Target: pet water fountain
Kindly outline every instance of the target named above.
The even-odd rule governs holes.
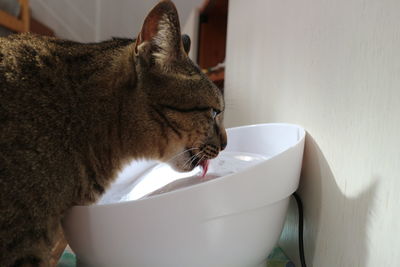
[[[76,254],[79,267],[93,266],[98,267],[249,267],[256,267],[262,264],[279,239],[283,226],[291,194],[298,188],[305,137],[305,131],[299,126],[287,124],[259,124],[228,129],[228,146],[217,158],[211,161],[208,173],[203,179],[198,168],[190,173],[175,173],[166,164],[150,161],[134,162],[121,173],[117,180],[97,204],[89,206],[75,206],[68,212],[63,223],[66,237],[71,248]]]

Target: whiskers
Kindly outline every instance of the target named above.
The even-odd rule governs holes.
[[[166,163],[169,163],[175,159],[183,154],[185,154],[185,153],[196,149],[197,148],[194,147],[186,149],[181,152],[177,154],[168,160],[164,162]]]
[[[193,155],[183,164],[183,168],[190,167],[191,167],[192,164],[196,159],[202,152],[203,151],[199,151],[199,152]],[[202,158],[204,156],[203,154]],[[199,163],[201,161],[200,159]]]
[[[192,165],[195,160],[199,160],[197,161],[200,162],[206,158],[208,157],[204,154],[204,153],[203,149],[196,147],[191,147],[193,148],[186,149],[183,151],[175,155],[165,162],[166,164],[170,163],[177,158],[188,152],[198,149],[199,151],[196,153],[190,156],[182,165],[182,169],[187,169],[185,168],[191,169]]]

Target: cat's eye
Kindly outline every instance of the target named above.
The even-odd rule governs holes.
[[[212,118],[215,119],[218,114],[220,114],[221,111],[214,109],[212,109]]]

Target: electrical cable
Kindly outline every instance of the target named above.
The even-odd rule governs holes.
[[[301,264],[301,267],[306,267],[305,256],[304,251],[304,247],[303,232],[304,224],[303,205],[301,199],[297,193],[295,192],[293,195],[296,201],[298,208],[299,219],[298,228],[299,251],[299,252]]]

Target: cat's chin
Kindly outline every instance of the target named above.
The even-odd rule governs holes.
[[[188,172],[192,171],[195,167],[198,167],[194,165],[186,166],[188,165],[184,166],[183,166],[177,162],[173,163],[169,163],[169,164],[173,170],[177,171],[178,172]]]
[[[190,157],[181,157],[176,159],[175,161],[169,162],[169,164],[172,168],[174,170],[178,172],[189,172],[196,168],[200,163],[200,159],[196,158],[197,159],[191,159],[192,156],[188,156]]]
[[[165,161],[174,171],[181,172],[189,172],[193,170],[194,168],[198,166],[198,160],[193,159],[193,155],[190,151],[189,149],[184,149],[184,150],[180,152],[180,151],[175,152],[177,155],[173,157],[169,160]]]

